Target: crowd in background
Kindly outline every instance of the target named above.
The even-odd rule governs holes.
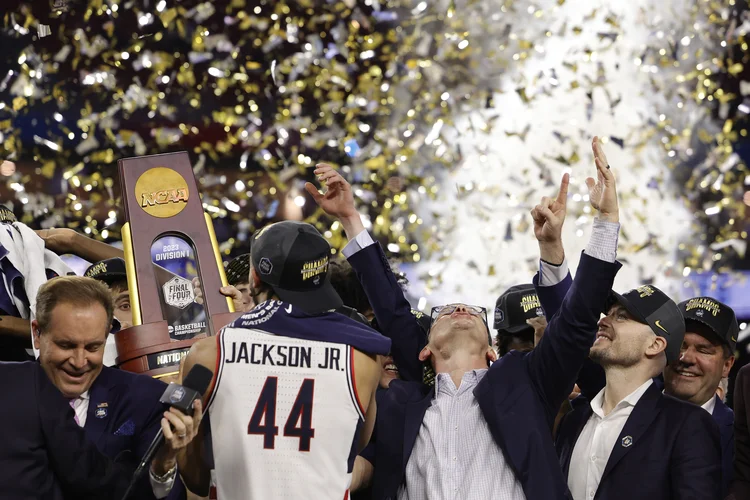
[[[530,282],[513,285],[497,299],[492,319],[487,316],[487,304],[453,303],[434,307],[429,313],[412,309],[404,293],[405,279],[394,273],[383,249],[363,227],[349,184],[335,168],[321,163],[315,171],[323,192],[310,183],[306,187],[320,207],[343,225],[349,241],[342,258],[326,261],[324,285],[331,284],[342,301],[336,312],[390,339],[390,352],[377,354],[378,380],[372,396],[377,406],[370,437],[347,469],[351,499],[633,499],[750,499],[749,369],[740,370],[734,389],[734,411],[725,404],[728,376],[734,362],[739,327],[733,309],[710,297],[696,297],[677,303],[649,282],[620,295],[611,290],[621,264],[616,260],[620,225],[615,176],[596,137],[592,143],[596,174],[587,180],[594,219],[590,240],[573,278],[560,236],[566,213],[568,176],[563,177],[557,197],[544,197],[531,213],[539,251],[539,271]],[[160,428],[167,438],[136,485],[138,498],[184,498],[198,494],[222,497],[220,457],[214,440],[215,465],[194,463],[211,445],[211,429],[199,403],[191,414],[165,409],[159,401],[165,382],[116,369],[115,335],[133,324],[126,268],[121,251],[68,229],[27,231],[4,211],[0,254],[0,361],[28,361],[32,345],[39,360],[6,368],[5,390],[21,400],[45,401],[28,412],[46,414],[40,437],[53,428],[65,452],[84,449],[84,440],[94,445],[74,467],[63,458],[47,459],[56,479],[40,482],[21,461],[0,473],[0,491],[22,499],[23,487],[56,490],[59,498],[69,498],[99,473],[103,479],[89,488],[93,497],[106,498],[107,482],[121,464],[130,475]],[[229,286],[220,290],[244,313],[256,312],[270,300],[287,300],[259,265],[268,250],[254,246],[250,254],[238,256],[225,266]],[[83,277],[68,276],[57,255],[73,253],[93,262]],[[20,239],[39,254],[13,252]],[[85,467],[97,468],[102,470],[80,477]],[[21,423],[6,415],[6,427]]]

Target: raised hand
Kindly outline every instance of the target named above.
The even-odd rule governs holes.
[[[315,173],[318,177],[318,181],[326,188],[322,195],[313,184],[309,182],[305,184],[305,188],[324,212],[334,217],[350,217],[358,212],[354,205],[354,198],[351,185],[331,166],[325,163],[319,163],[315,168]]]
[[[532,209],[531,213],[534,223],[534,232],[537,239],[540,243],[549,243],[561,241],[561,233],[566,214],[567,198],[569,179],[569,174],[564,174],[560,185],[560,189],[557,198],[553,199],[548,197],[543,197],[539,205]]]
[[[70,252],[73,246],[73,241],[77,235],[77,234],[74,230],[65,228],[53,228],[49,229],[35,230],[36,234],[43,239],[46,248],[59,255],[65,254]]]
[[[597,179],[590,177],[585,180],[589,191],[590,206],[599,212],[599,218],[611,222],[619,222],[619,211],[615,178],[605,155],[598,137],[593,137],[592,145],[597,173]]]
[[[351,185],[330,165],[322,163],[316,165],[315,173],[318,177],[318,181],[325,185],[326,189],[324,193],[320,193],[314,184],[307,182],[305,187],[307,191],[327,214],[338,218],[341,222],[347,236],[351,240],[364,229],[359,214],[355,207]]]

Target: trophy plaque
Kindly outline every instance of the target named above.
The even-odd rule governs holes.
[[[188,154],[181,152],[123,159],[118,162],[126,220],[121,230],[134,326],[115,335],[119,368],[159,378],[177,374],[181,360],[196,340],[217,334],[220,329],[241,315],[234,312],[232,301],[218,292],[227,282],[211,219],[204,211]],[[194,278],[199,278],[204,304],[195,301]]]

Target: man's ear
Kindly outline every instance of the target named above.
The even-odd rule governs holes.
[[[724,361],[722,377],[725,378],[729,376],[729,373],[733,366],[735,361],[735,357],[736,356],[732,355]]]
[[[419,360],[423,362],[429,359],[432,354],[431,350],[429,346],[426,346],[420,351],[419,356]]]
[[[651,342],[646,350],[646,355],[650,357],[654,357],[661,353],[665,351],[667,347],[667,341],[664,337],[658,336],[654,336]]]
[[[32,332],[33,336],[33,340],[34,348],[38,350],[40,350],[41,349],[40,344],[41,344],[40,337],[39,325],[37,321],[38,320],[32,320],[31,325]]]
[[[251,267],[250,278],[253,289],[257,289],[261,287],[262,281],[259,276],[258,273],[254,267],[252,269]]]
[[[497,354],[495,350],[490,346],[489,346],[486,354],[488,361],[493,362],[497,361]]]

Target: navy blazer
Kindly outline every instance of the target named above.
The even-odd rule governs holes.
[[[165,383],[151,377],[132,373],[104,366],[101,372],[92,385],[89,392],[90,399],[85,426],[86,435],[105,455],[129,466],[134,471],[160,428],[161,419],[166,408],[159,400],[166,387]],[[140,478],[133,497],[146,500],[155,500],[147,471]],[[185,490],[178,475],[167,499],[180,499],[186,497]]]
[[[750,498],[750,365],[745,365],[738,372],[735,380],[733,401],[735,414],[734,426],[735,436],[735,449],[736,453],[733,474],[733,482],[731,486],[732,499],[741,500]]]
[[[712,415],[714,420],[718,425],[722,455],[722,498],[727,495],[733,479],[734,471],[734,411],[724,404],[718,396],[715,396],[716,400],[716,404]]]
[[[550,431],[559,408],[569,394],[595,335],[597,321],[620,265],[602,261],[583,254],[577,275],[559,313],[552,320],[542,341],[532,352],[524,354],[513,351],[493,364],[474,392],[494,440],[503,452],[508,464],[521,484],[527,498],[550,500],[570,498],[566,483],[561,473]],[[376,464],[373,481],[373,499],[394,499],[405,480],[405,470],[425,414],[433,399],[434,389],[421,383],[396,380],[391,383],[378,410],[377,421]],[[374,244],[361,250],[349,258],[365,290],[383,334],[392,339],[392,353],[399,370],[409,370],[413,381],[421,371],[421,363],[413,357],[425,344],[424,333],[413,318],[409,305],[395,279],[380,245]]]
[[[0,497],[20,500],[103,499],[118,499],[122,497],[130,479],[130,470],[109,460],[87,439],[83,430],[75,423],[73,410],[67,401],[48,378],[39,364],[35,362],[19,363],[0,363],[0,391],[6,402],[0,411],[0,491]]]
[[[722,498],[727,495],[734,475],[734,412],[728,407],[716,395],[716,403],[712,416],[718,427],[720,435],[722,474]],[[587,359],[580,371],[577,382],[583,396],[589,401],[603,389],[606,383],[604,372],[601,366]],[[537,295],[546,314],[553,315],[559,308],[560,302],[559,297],[564,296],[569,287],[569,282],[562,282],[556,285],[548,287],[536,287]],[[653,380],[660,390],[664,390],[664,384],[661,375]]]
[[[662,393],[660,386],[654,383],[649,387],[635,406],[616,441],[593,500],[631,500],[635,499],[662,500],[717,500],[721,499],[721,451],[718,428],[712,417],[702,408]],[[568,477],[573,449],[586,423],[593,412],[590,405],[577,402],[574,411],[565,415],[560,424],[556,444],[564,477]]]

